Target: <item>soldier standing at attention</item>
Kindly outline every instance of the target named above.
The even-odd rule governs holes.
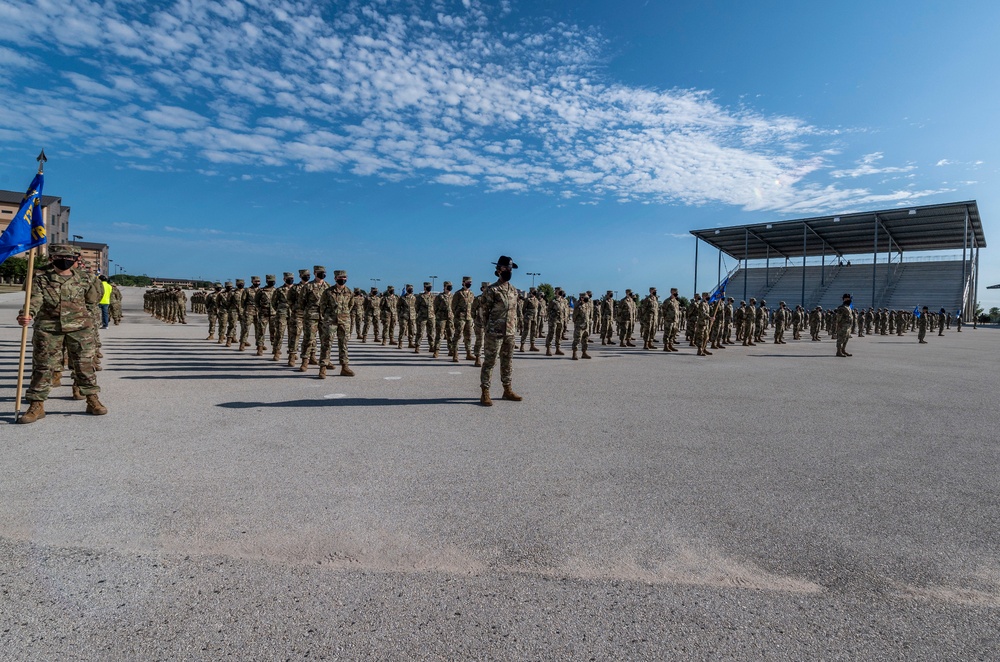
[[[475,336],[474,354],[475,362],[474,364],[477,368],[482,366],[480,356],[484,342],[483,333],[483,315],[482,304],[484,295],[489,283],[485,282],[481,282],[481,294],[474,298],[472,306],[472,311]]]
[[[573,315],[574,329],[574,337],[572,347],[572,360],[578,360],[577,349],[579,345],[582,350],[582,359],[591,359],[591,357],[587,352],[589,340],[590,327],[593,305],[589,297],[586,293],[580,293],[577,300]]]
[[[497,282],[487,287],[482,296],[481,305],[485,338],[485,351],[481,374],[481,405],[492,406],[490,395],[490,386],[493,370],[499,352],[500,361],[501,379],[504,389],[502,400],[521,401],[522,397],[516,394],[512,389],[512,362],[517,326],[517,291],[510,283],[512,271],[518,267],[509,256],[500,256],[496,265]]]
[[[205,302],[208,317],[209,327],[209,334],[206,340],[214,340],[217,325],[218,297],[222,287],[221,283],[217,282],[214,285],[214,290],[206,295]],[[219,330],[220,336],[222,335],[221,329]]]
[[[365,296],[361,288],[354,288],[354,306],[352,309],[352,325],[358,340],[364,339],[362,335],[364,320],[364,316]]]
[[[348,341],[352,332],[352,312],[357,304],[357,297],[347,285],[347,272],[343,270],[334,270],[335,285],[324,290],[322,294],[320,306],[320,317],[325,328],[322,336],[319,363],[319,379],[325,379],[330,360],[331,343],[335,331],[338,345],[338,354],[342,376],[354,376],[354,372],[349,367]]]
[[[423,282],[424,290],[415,300],[416,314],[416,335],[414,343],[414,353],[419,353],[422,336],[426,331],[428,345],[428,349],[433,351],[433,344],[435,332],[434,296],[432,293],[432,284],[428,282]]]
[[[821,341],[820,334],[823,312],[821,306],[817,305],[814,310],[810,314],[809,318],[811,341]]]
[[[386,290],[381,301],[382,341],[382,346],[395,343],[394,336],[395,330],[397,325],[398,311],[397,307],[399,298],[394,292],[394,286],[389,285]]]
[[[536,309],[539,303],[537,298],[535,289],[531,288],[524,302],[524,324],[521,331],[519,352],[524,352],[527,339],[530,337],[530,351],[538,351],[535,345],[535,337],[537,333],[537,326]]]
[[[398,305],[399,330],[398,345],[398,349],[402,348],[404,331],[405,331],[409,348],[414,348],[414,340],[416,312],[416,298],[413,292],[413,288],[412,284],[406,284],[404,295],[399,298]]]
[[[924,306],[920,315],[917,316],[918,344],[927,344],[925,338],[929,321],[929,310],[927,306]]]
[[[367,342],[368,331],[370,327],[373,329],[373,342],[377,343],[380,342],[380,337],[379,320],[381,313],[381,299],[377,287],[371,286],[369,295],[364,300],[364,325],[361,339],[363,343]]]
[[[714,354],[707,349],[707,345],[709,338],[710,328],[714,321],[712,316],[709,302],[710,296],[707,292],[702,293],[700,301],[697,301],[695,305],[695,317],[694,321],[695,325],[694,338],[698,356],[709,356]]]
[[[621,347],[636,347],[631,339],[633,334],[636,317],[636,306],[633,298],[631,289],[626,289],[625,295],[618,305],[618,333]]]
[[[294,275],[290,272],[283,272],[283,285],[275,289],[271,297],[272,317],[272,361],[280,361],[281,349],[289,319],[290,311],[289,294],[294,284]]]
[[[16,322],[24,328],[35,321],[32,336],[32,373],[25,399],[30,403],[27,412],[17,419],[17,423],[28,424],[45,417],[44,403],[52,387],[53,374],[62,370],[64,347],[69,356],[69,364],[73,370],[76,389],[87,401],[87,414],[104,415],[107,411],[98,398],[99,388],[97,384],[95,363],[97,347],[94,338],[95,332],[93,315],[89,307],[97,305],[103,294],[99,281],[90,277],[83,269],[73,268],[79,256],[79,249],[73,245],[55,244],[48,249],[50,264],[34,275],[28,309],[19,311]]]
[[[266,274],[265,279],[266,286],[257,290],[256,297],[257,316],[262,329],[261,336],[267,334],[273,351],[275,347],[275,315],[272,302],[273,296],[276,291],[276,276],[272,274]],[[262,356],[264,352],[264,341],[262,336],[257,342],[257,356]]]
[[[303,314],[303,336],[300,357],[299,372],[306,372],[315,354],[320,325],[320,303],[323,293],[329,287],[325,280],[326,270],[323,265],[315,265],[313,271],[316,279],[304,285],[300,293],[300,304]]]
[[[783,339],[788,313],[785,302],[781,300],[779,307],[774,316],[774,325],[775,331],[773,343],[776,344],[787,344]]]
[[[649,287],[649,293],[640,305],[641,317],[641,329],[644,342],[644,349],[651,350],[658,348],[654,345],[658,324],[659,302],[656,287]]]
[[[553,356],[551,346],[555,338],[555,355],[565,355],[560,347],[560,343],[563,332],[563,314],[562,301],[563,293],[561,288],[557,288],[553,299],[548,304],[548,322],[549,326],[546,341],[546,356]]]
[[[453,362],[459,362],[458,355],[459,340],[464,340],[464,346],[467,360],[474,360],[471,350],[473,314],[472,309],[475,298],[471,291],[472,280],[471,276],[463,276],[462,287],[452,298],[452,307],[455,323],[452,345],[453,349],[452,358]],[[532,347],[534,347],[534,338],[532,338]]]
[[[311,272],[307,269],[299,269],[300,282],[291,287],[287,295],[289,308],[288,344],[287,342],[288,360],[287,365],[292,368],[298,360],[298,352],[303,326],[303,320],[302,299],[304,290],[311,277]]]
[[[218,292],[216,299],[216,304],[218,320],[218,345],[227,342],[230,333],[229,302],[231,297],[233,285],[231,281],[226,281],[223,291]]]
[[[853,312],[851,308],[852,296],[848,293],[843,294],[843,304],[835,310],[835,320],[837,343],[837,357],[850,357],[853,355],[846,351],[846,346],[850,336],[852,324]]]
[[[443,291],[434,298],[434,309],[436,321],[436,331],[433,346],[433,357],[438,358],[441,341],[443,337],[450,357],[454,354],[452,343],[454,332],[454,313],[452,307],[452,284],[449,280],[443,283]]]
[[[664,302],[662,306],[662,310],[664,323],[664,346],[663,351],[668,352],[675,352],[679,351],[675,346],[676,339],[679,332],[678,323],[680,311],[680,305],[677,288],[671,288],[670,295]]]
[[[615,317],[615,305],[614,294],[612,290],[608,290],[605,295],[600,304],[600,309],[601,325],[600,332],[602,345],[609,345],[613,344],[612,338],[613,334],[613,321]]]
[[[262,322],[260,318],[257,297],[260,290],[260,276],[251,276],[251,286],[246,294],[244,311],[247,321],[248,332],[251,325],[254,327],[254,338],[258,356],[262,355],[264,346],[264,335]],[[245,346],[249,346],[248,336],[246,340],[241,336],[241,351]]]

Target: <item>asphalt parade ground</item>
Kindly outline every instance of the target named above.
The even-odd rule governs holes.
[[[729,348],[702,359],[684,345],[678,354],[592,345],[593,361],[515,353],[514,388],[525,400],[479,407],[479,369],[379,345],[350,342],[352,377],[304,375],[280,363],[205,341],[206,316],[189,314],[190,325],[166,325],[141,313],[141,291],[126,289],[124,324],[103,331],[104,370],[98,375],[108,416],[88,416],[63,383],[46,402],[46,418],[32,425],[13,425],[21,294],[0,294],[0,660],[418,659],[595,660],[739,659],[995,660],[1000,650],[999,331],[967,327],[918,346],[915,334],[851,339],[851,359],[836,358],[833,340]]]

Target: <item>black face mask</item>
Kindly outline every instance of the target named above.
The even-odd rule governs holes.
[[[463,289],[471,289],[471,283],[466,283],[464,284],[463,285]]]
[[[512,277],[512,271],[508,270],[501,270],[498,274],[501,281],[505,282],[509,282]]]
[[[236,286],[238,290],[239,289],[244,289],[245,285],[241,283]]]
[[[287,278],[283,280],[285,284],[290,285],[294,284],[294,278]]]
[[[445,289],[446,292],[450,292],[452,291],[452,287],[451,286],[447,286]]]
[[[407,294],[411,294],[413,293],[413,289],[411,288],[407,288],[406,292]]]
[[[340,286],[342,286],[346,284],[347,280],[346,278],[340,278],[336,280],[336,283]]]
[[[51,263],[60,271],[64,271],[68,270],[72,268],[76,262],[76,258],[54,258]]]
[[[266,281],[266,287],[271,287],[275,286],[276,282],[277,281],[270,280]]]
[[[326,278],[326,272],[322,271],[317,271],[315,274],[316,278],[321,280]]]

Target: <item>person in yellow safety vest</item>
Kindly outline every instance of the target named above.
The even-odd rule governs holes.
[[[110,319],[109,312],[112,290],[113,289],[106,276],[102,274],[99,277],[103,290],[103,294],[99,303],[102,319],[102,329],[107,329]]]

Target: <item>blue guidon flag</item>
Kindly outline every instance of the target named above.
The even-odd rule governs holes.
[[[7,228],[0,237],[0,263],[4,262],[10,256],[30,250],[46,243],[46,234],[42,211],[41,202],[44,177],[43,173],[38,173],[31,183],[16,213]]]
[[[915,306],[913,313],[916,318],[920,318],[921,314],[918,306]]]
[[[724,296],[729,279],[728,275],[717,287],[712,293],[710,298],[709,303],[713,303]]]

